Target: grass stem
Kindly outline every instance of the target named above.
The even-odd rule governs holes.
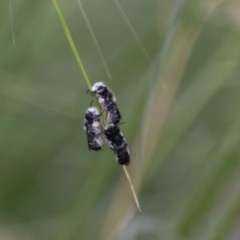
[[[52,0],[52,3],[57,14],[62,27],[69,44],[75,58],[77,62],[78,66],[85,81],[89,89],[90,91],[91,89],[91,84],[89,78],[85,69],[82,61],[79,54],[69,29],[63,15],[58,3],[57,0]]]
[[[135,189],[132,183],[132,181],[129,174],[126,166],[124,165],[123,164],[123,169],[125,174],[130,186],[134,199],[135,202],[139,212],[142,212],[139,202]]]
[[[62,27],[69,44],[75,58],[79,67],[81,73],[89,89],[90,91],[91,89],[91,84],[86,71],[75,44],[63,15],[61,10],[58,4],[57,0],[52,0],[52,3],[57,14]],[[123,166],[123,169],[130,186],[136,205],[139,211],[140,213],[141,211],[141,210],[139,202],[134,188],[130,177],[128,172],[126,166]]]

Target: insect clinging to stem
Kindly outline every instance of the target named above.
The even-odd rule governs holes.
[[[127,142],[126,141],[122,133],[117,125],[110,125],[106,127],[105,126],[104,133],[105,135],[110,149],[112,150],[114,154],[116,159],[120,165],[129,165],[130,161],[130,155]]]
[[[115,125],[119,124],[122,118],[119,110],[116,103],[116,98],[108,87],[102,82],[96,82],[92,87],[91,93],[96,97],[98,102],[101,106],[103,110],[106,114],[107,118],[107,122],[110,126],[111,124]]]
[[[101,135],[101,124],[100,115],[98,109],[94,107],[89,107],[85,113],[84,126],[84,130],[86,131],[88,144],[89,149],[97,151],[97,150],[101,150],[103,145],[103,141]]]
[[[90,91],[94,94],[93,90],[91,86],[91,83],[80,56],[76,47],[76,45],[69,30],[68,26],[65,20],[62,12],[61,9],[58,4],[57,0],[51,0],[51,1],[56,12],[58,16],[64,32],[74,56],[76,59],[78,66],[87,85]],[[127,165],[122,165],[125,174],[130,186],[135,202],[139,211],[141,212],[141,210],[138,199],[136,193],[126,166]],[[117,108],[118,112],[115,114],[119,116],[117,120],[114,121],[119,122],[120,122],[121,118],[121,116],[119,111]],[[105,101],[104,98],[103,98],[99,95],[100,98],[98,100],[103,109],[104,104],[101,104],[101,101]],[[84,127],[87,132],[87,136],[90,136],[87,130],[87,126],[93,127],[93,124],[90,124]],[[117,101],[113,97],[111,103]],[[100,129],[99,133],[100,131],[101,133],[101,127],[97,127],[97,129]],[[106,105],[105,112],[108,110]],[[97,134],[96,134],[93,136],[101,136]],[[108,115],[109,113],[111,111],[108,111]],[[109,119],[109,123],[110,121],[112,119]],[[93,132],[96,133],[96,131]],[[111,101],[111,96],[110,99]]]

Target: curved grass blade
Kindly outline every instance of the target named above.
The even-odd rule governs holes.
[[[239,126],[236,126],[229,134],[219,147],[216,153],[212,157],[214,163],[212,167],[210,167],[203,181],[197,188],[198,190],[188,204],[187,210],[183,216],[179,221],[179,230],[183,236],[191,238],[192,230],[196,228],[203,219],[204,215],[209,212],[211,208],[219,196],[219,194],[222,190],[223,186],[232,175],[236,168],[238,168],[239,164],[238,158],[234,156],[235,149],[237,148],[239,141],[239,137],[234,133],[239,130]]]
[[[175,106],[174,113],[176,114],[174,118],[169,122],[167,127],[168,131],[163,132],[163,136],[162,137],[167,139],[166,145],[161,154],[162,154],[163,159],[179,141],[186,130],[196,118],[201,111],[215,94],[225,83],[228,78],[236,68],[238,63],[237,61],[239,54],[240,49],[237,44],[236,33],[230,33],[226,38],[216,52],[208,61],[199,72],[192,81],[187,87],[185,91],[179,98]],[[159,166],[162,162],[157,160],[152,163],[151,169],[148,170],[153,174],[157,170]],[[229,56],[233,60],[227,64],[223,64],[219,59],[223,59]],[[169,138],[165,136],[166,132],[168,135],[174,132],[175,138]],[[193,96],[192,101],[189,101],[189,96]],[[180,119],[179,115],[186,117]],[[222,69],[221,73],[219,73],[219,69]],[[177,125],[175,121],[178,121]],[[213,81],[213,76],[215,76]]]

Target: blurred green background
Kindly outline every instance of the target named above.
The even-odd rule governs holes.
[[[0,4],[0,159],[0,240],[73,240],[77,239],[126,240],[218,240],[222,239],[239,240],[240,186],[240,107],[240,1],[233,0],[86,0],[82,2],[104,56],[111,78],[107,74],[104,66],[76,0],[67,1],[58,0],[92,83],[98,81],[105,81],[115,93],[125,123],[121,127],[130,146],[131,156],[130,174],[137,190],[143,213],[137,212],[129,186],[121,167],[117,164],[111,151],[106,146],[102,152],[88,151],[86,137],[82,128],[84,114],[91,101],[91,96],[86,93],[87,87],[69,47],[51,1],[13,0],[2,0]],[[11,23],[11,10],[16,47],[14,47]]]

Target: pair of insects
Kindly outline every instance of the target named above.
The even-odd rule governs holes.
[[[106,114],[107,124],[103,130],[108,145],[113,152],[118,163],[122,165],[129,165],[130,159],[128,145],[122,133],[119,128],[119,124],[121,120],[121,115],[119,110],[116,104],[116,99],[113,94],[105,84],[101,82],[96,82],[92,87],[91,92],[96,98],[99,104],[103,110]],[[100,114],[97,108],[93,107],[89,107],[85,113],[84,128],[87,134],[88,145],[90,150],[101,150],[103,146],[102,133],[102,126],[101,121]]]

